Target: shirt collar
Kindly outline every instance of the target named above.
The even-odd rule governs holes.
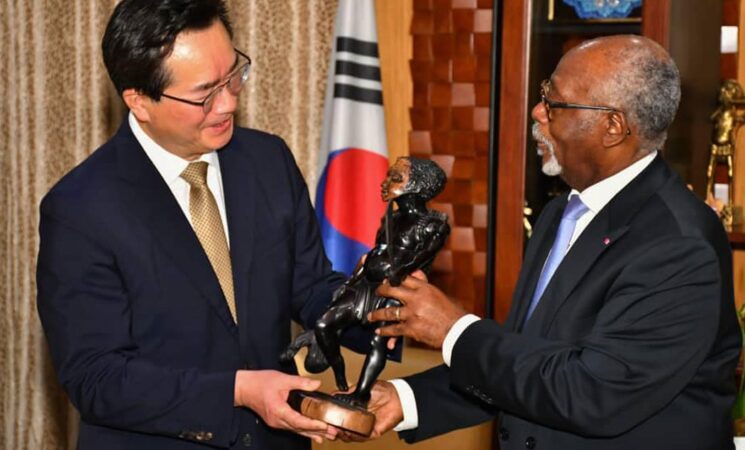
[[[579,195],[583,203],[587,206],[589,210],[596,214],[606,206],[614,196],[630,183],[635,178],[653,161],[658,151],[654,151],[617,173],[590,186],[580,193],[580,192],[573,188],[569,196]]]
[[[130,127],[135,137],[164,180],[169,185],[180,178],[180,175],[186,168],[191,161],[186,160],[168,151],[152,139],[142,128],[132,113],[130,111],[128,119]],[[209,153],[201,155],[198,161],[204,161],[208,163],[210,167],[219,171],[219,163],[217,153],[213,151]]]

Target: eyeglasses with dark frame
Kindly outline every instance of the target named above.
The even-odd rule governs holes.
[[[578,109],[593,110],[617,112],[626,115],[625,111],[616,108],[605,106],[587,105],[563,102],[553,101],[548,99],[551,83],[549,79],[546,79],[541,82],[540,96],[542,104],[546,111],[547,116],[550,121],[551,117],[551,109]],[[631,135],[631,131],[629,127],[626,130],[626,135]]]
[[[590,110],[613,111],[623,113],[625,112],[614,107],[603,106],[587,105],[554,101],[548,99],[551,83],[549,79],[541,81],[541,88],[540,95],[541,101],[550,118],[550,113],[551,109],[583,109]]]
[[[161,93],[161,96],[169,99],[196,106],[202,107],[204,114],[208,114],[211,110],[215,99],[223,88],[227,88],[228,92],[235,96],[239,94],[248,78],[252,62],[251,58],[237,49],[234,49],[239,56],[245,58],[247,61],[231,73],[226,80],[217,85],[202,101],[195,101],[181,98],[163,93]]]

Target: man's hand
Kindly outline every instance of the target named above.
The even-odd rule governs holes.
[[[266,424],[274,428],[289,430],[309,438],[320,444],[325,439],[334,440],[338,433],[336,429],[321,421],[311,419],[302,415],[291,408],[287,402],[289,392],[294,389],[308,390],[312,391],[318,389],[320,381],[302,377],[290,375],[274,370],[267,370],[253,371],[241,370],[236,373],[234,405],[246,407],[259,414]]]
[[[391,430],[403,420],[403,410],[396,390],[391,382],[377,380],[371,391],[371,399],[368,405],[368,411],[372,412],[376,417],[376,422],[370,437],[365,437],[355,433],[339,430],[339,435],[341,439],[347,442],[361,442],[378,438],[382,435]]]
[[[376,333],[383,336],[406,336],[435,348],[441,348],[446,335],[452,326],[458,319],[467,314],[465,310],[453,302],[441,291],[428,283],[423,272],[418,271],[404,279],[400,286],[394,288],[385,280],[376,291],[377,295],[398,299],[405,306],[385,308],[371,312],[368,316],[368,320],[372,322],[380,321],[397,322],[390,325],[376,329]]]

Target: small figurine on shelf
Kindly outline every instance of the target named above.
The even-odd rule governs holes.
[[[745,94],[737,80],[724,80],[719,92],[719,105],[710,118],[714,123],[714,128],[710,150],[710,157],[707,169],[707,198],[711,195],[712,201],[716,200],[725,203],[720,212],[720,216],[725,225],[732,226],[733,220],[732,183],[734,171],[734,160],[737,132],[739,128],[745,121]],[[726,167],[726,181],[722,183],[717,181],[717,167],[720,163]]]
[[[374,248],[368,252],[353,274],[335,293],[331,304],[312,329],[300,334],[280,356],[281,361],[290,362],[301,347],[310,347],[304,363],[310,373],[318,373],[332,366],[337,387],[342,391],[348,390],[344,361],[340,352],[340,336],[348,327],[359,326],[373,329],[387,324],[367,322],[367,313],[380,308],[401,306],[398,300],[377,296],[375,290],[385,280],[397,287],[406,276],[417,270],[427,271],[451,231],[445,213],[427,209],[426,203],[443,190],[446,180],[445,172],[433,161],[402,156],[391,168],[381,186],[382,199],[389,204],[377,234]],[[387,353],[386,338],[372,334],[371,345],[354,392],[333,395],[334,402],[364,410],[368,403],[372,387],[385,365]],[[315,397],[312,401],[319,402],[316,393],[301,394]],[[300,405],[304,414],[307,408]],[[335,425],[345,427],[338,423],[328,422]]]

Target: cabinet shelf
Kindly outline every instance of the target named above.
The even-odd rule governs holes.
[[[637,22],[608,22],[586,22],[582,23],[572,22],[568,23],[552,22],[544,22],[537,25],[534,29],[534,33],[557,35],[566,35],[595,36],[617,34],[641,34],[641,23]]]

